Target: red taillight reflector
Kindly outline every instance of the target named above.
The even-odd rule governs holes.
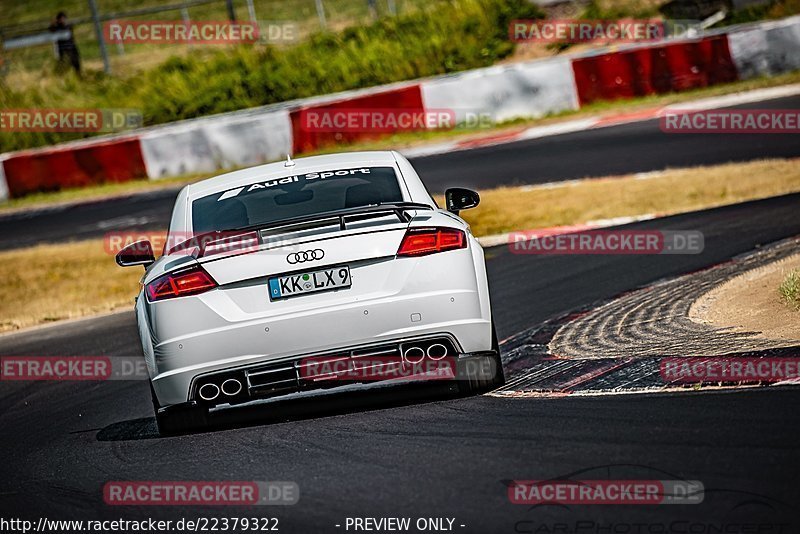
[[[398,256],[417,256],[457,249],[466,248],[466,237],[464,232],[458,229],[444,228],[429,228],[427,229],[418,229],[408,230],[401,244],[397,253]]]
[[[191,270],[185,271],[178,273],[169,273],[147,284],[146,288],[150,301],[154,301],[183,296],[198,294],[217,287],[216,283],[205,271],[198,267]]]

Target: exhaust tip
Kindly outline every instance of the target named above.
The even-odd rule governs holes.
[[[220,390],[218,386],[212,383],[207,383],[200,387],[198,391],[200,398],[206,401],[211,401],[217,398],[220,394]]]
[[[242,391],[242,384],[239,380],[231,378],[226,380],[222,383],[221,388],[222,393],[228,396],[234,396],[238,394]]]
[[[423,361],[425,357],[425,351],[421,347],[413,346],[406,349],[403,354],[404,359],[408,362],[412,364],[417,364]]]
[[[427,349],[427,356],[432,360],[437,361],[442,359],[447,356],[448,350],[444,345],[439,343],[431,344]]]

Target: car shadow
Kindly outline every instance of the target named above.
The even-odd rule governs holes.
[[[222,431],[231,429],[328,417],[353,413],[400,407],[451,398],[458,395],[458,389],[454,383],[434,383],[406,384],[398,386],[340,392],[332,392],[312,396],[268,401],[255,404],[216,411],[210,415],[210,425],[196,434]],[[154,416],[115,422],[99,430],[96,435],[97,441],[125,441],[169,438],[159,434]]]

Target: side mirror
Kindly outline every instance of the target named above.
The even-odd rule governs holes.
[[[116,254],[115,259],[118,265],[123,267],[139,265],[147,266],[153,263],[155,259],[151,243],[147,240],[143,240],[128,245],[123,248]]]
[[[463,188],[450,188],[445,191],[446,210],[458,215],[460,210],[474,208],[479,204],[480,200],[479,194],[477,192]]]

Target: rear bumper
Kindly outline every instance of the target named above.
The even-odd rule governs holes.
[[[320,392],[337,388],[346,388],[356,384],[366,385],[380,383],[407,384],[412,382],[468,380],[478,375],[492,380],[499,371],[496,366],[496,351],[484,351],[473,353],[459,353],[452,337],[446,335],[398,340],[393,342],[339,350],[331,354],[303,356],[281,361],[213,372],[195,377],[190,386],[190,400],[160,408],[159,413],[187,409],[225,409],[231,406],[251,405],[255,402],[306,392]],[[437,350],[426,350],[419,362],[409,363],[405,355],[408,350],[420,347],[424,348],[447,347],[447,357]],[[218,386],[234,380],[243,384],[238,393],[223,394]],[[217,392],[215,399],[211,400],[198,393],[210,385],[215,385]]]
[[[464,354],[491,350],[491,318],[481,315],[481,307],[476,293],[447,291],[404,300],[389,299],[361,304],[357,303],[336,310],[324,309],[232,325],[225,328],[209,330],[154,345],[151,369],[152,383],[160,404],[166,406],[191,400],[192,383],[196,377],[214,372],[288,360],[306,355],[329,353],[345,348],[417,338],[445,335],[452,339],[458,352]]]
[[[257,279],[225,285],[218,290],[152,304],[141,297],[137,303],[140,333],[154,390],[161,406],[168,406],[193,400],[191,387],[196,377],[220,371],[285,361],[304,356],[406,339],[445,335],[451,338],[458,352],[464,355],[492,350],[491,312],[482,250],[470,235],[471,245],[465,249],[398,261],[386,259],[350,265],[354,287],[346,291],[323,293],[307,301],[302,297],[269,303],[265,282]]]
[[[390,342],[341,349],[324,354],[305,355],[281,361],[251,365],[241,368],[209,373],[195,377],[190,388],[190,399],[210,408],[228,404],[232,405],[294,393],[333,388],[345,385],[391,381],[447,380],[457,378],[459,370],[458,364],[460,352],[454,339],[448,335],[439,335],[400,339]]]

